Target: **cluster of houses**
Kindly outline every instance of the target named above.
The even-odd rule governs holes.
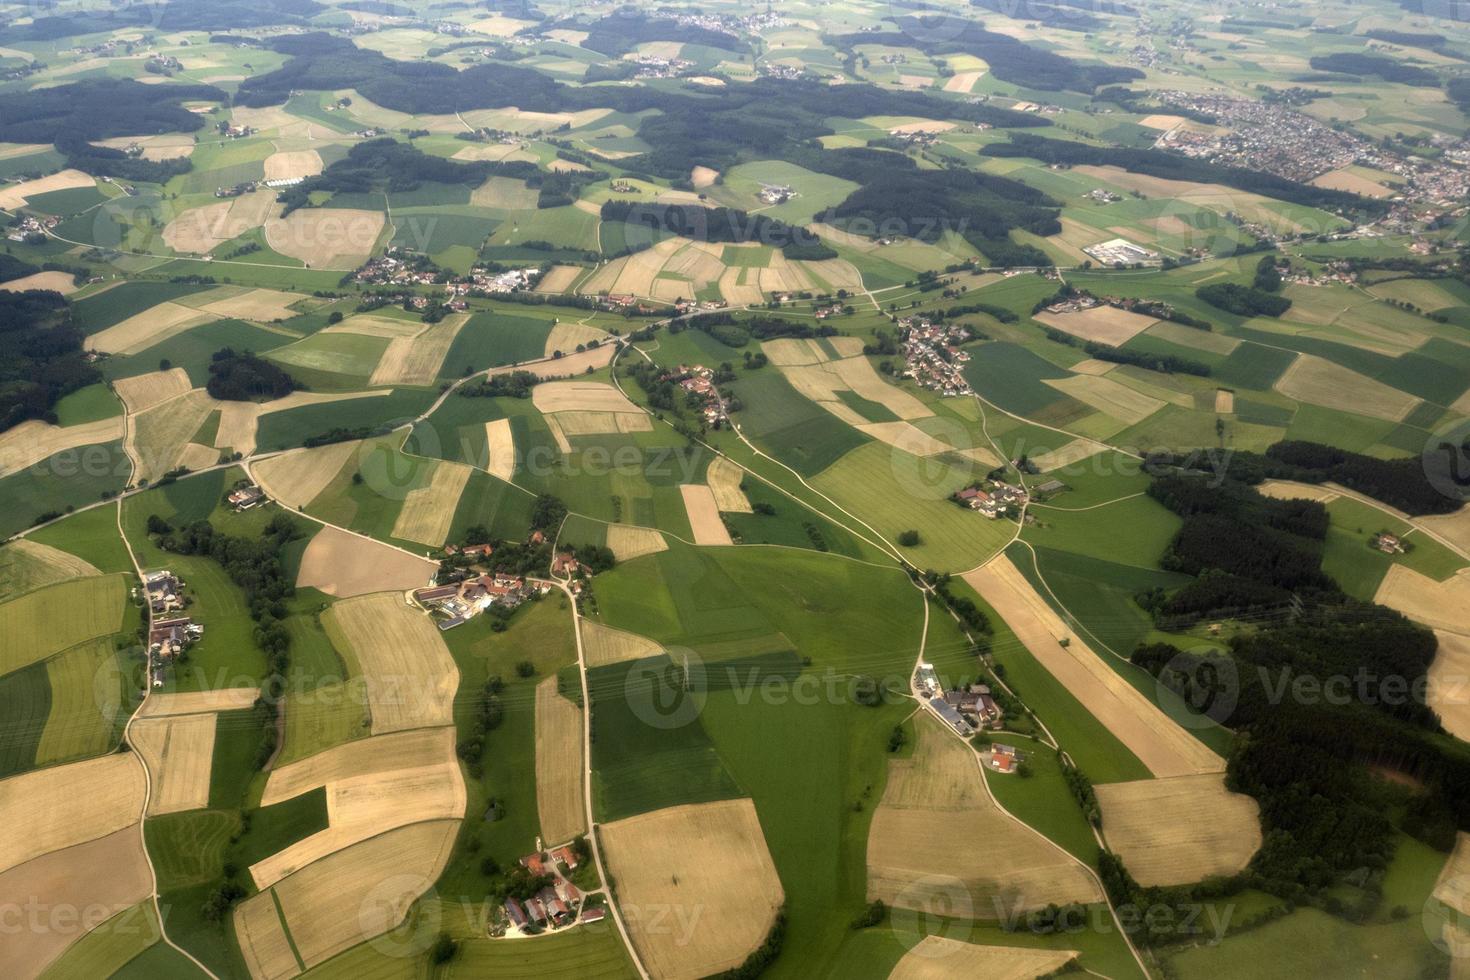
[[[1402,554],[1406,551],[1404,544],[1398,536],[1387,532],[1380,532],[1374,536],[1371,542],[1372,546],[1383,553],[1391,555]]]
[[[769,205],[779,205],[793,199],[799,195],[790,185],[767,184],[763,183],[757,196],[763,202]]]
[[[911,378],[922,387],[950,396],[969,395],[973,391],[963,375],[962,366],[970,360],[970,354],[958,346],[971,338],[968,329],[960,325],[935,325],[927,318],[915,317],[899,319],[900,334],[906,366],[900,377]]]
[[[995,519],[1006,513],[1011,507],[1024,505],[1030,497],[1024,488],[999,481],[985,481],[981,484],[966,487],[956,492],[952,498],[958,503],[980,513],[991,519]]]
[[[217,187],[214,193],[215,198],[226,199],[238,197],[253,192],[258,186],[255,181],[244,181],[228,187]]]
[[[433,285],[444,274],[431,265],[424,264],[421,259],[407,257],[401,250],[391,246],[384,255],[369,260],[354,273],[354,279],[359,282],[373,284],[410,285]]]
[[[484,574],[465,578],[460,581],[417,589],[412,594],[414,601],[423,609],[436,617],[438,627],[442,632],[457,627],[494,606],[513,609],[537,595],[550,591],[551,585],[531,583],[522,577],[496,574]],[[459,553],[468,555],[490,554],[490,545],[476,545]]]
[[[706,423],[712,426],[728,417],[728,405],[715,384],[713,370],[701,365],[689,365],[679,364],[675,371],[665,375],[662,380],[671,380],[687,393],[698,397],[701,401],[701,411]]]
[[[149,654],[153,664],[151,680],[154,687],[162,687],[164,682],[163,671],[165,663],[177,657],[190,645],[202,638],[205,626],[193,622],[192,618],[176,614],[187,605],[184,594],[185,583],[167,569],[144,574],[143,583],[151,614],[148,641]]]
[[[607,910],[601,905],[583,909],[583,895],[561,870],[574,871],[579,863],[570,847],[563,846],[546,853],[537,853],[521,858],[519,864],[536,877],[548,876],[555,879],[553,883],[545,886],[533,896],[522,900],[507,898],[502,905],[505,921],[503,935],[535,935],[546,929],[559,929],[578,921],[590,923],[604,919]]]
[[[7,236],[10,241],[19,242],[24,242],[36,236],[44,239],[46,230],[55,226],[60,221],[59,217],[51,216],[44,218],[39,218],[29,215],[22,215],[17,223],[12,226]]]
[[[608,294],[598,296],[597,305],[605,311],[625,313],[650,314],[657,312],[655,308],[641,301],[637,297],[627,294]]]
[[[1118,202],[1122,200],[1121,196],[1104,188],[1096,188],[1084,195],[1087,198],[1095,202],[1103,204]]]
[[[472,271],[471,278],[476,287],[492,293],[507,293],[532,288],[540,279],[543,271],[538,267],[514,269],[491,274],[476,270]]]

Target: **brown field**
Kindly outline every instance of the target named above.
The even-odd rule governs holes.
[[[607,528],[606,544],[619,562],[626,561],[667,550],[668,545],[662,534],[655,529],[623,524],[610,524]]]
[[[731,545],[733,542],[721,518],[714,494],[706,484],[683,484],[680,488],[696,545]]]
[[[119,417],[66,427],[59,427],[35,420],[28,420],[0,434],[0,477],[11,475],[64,450],[115,440],[123,436],[123,418]]]
[[[890,761],[888,783],[873,816],[867,844],[868,896],[902,908],[927,909],[939,895],[966,896],[975,917],[993,920],[1004,909],[1030,910],[1054,903],[1101,901],[1101,889],[1079,861],[997,808],[986,789],[978,757],[968,744],[950,735],[936,719],[925,716],[917,720],[918,741],[912,758]]]
[[[486,422],[486,432],[488,455],[487,470],[491,475],[508,482],[513,479],[516,466],[516,452],[513,433],[509,419],[505,418]]]
[[[425,326],[419,334],[409,338],[396,338],[391,340],[369,380],[372,386],[397,384],[427,386],[434,383],[445,358],[457,335],[469,318],[467,312],[446,316],[437,323]]]
[[[879,441],[915,456],[927,457],[956,451],[954,447],[941,441],[908,422],[900,421],[873,423],[846,418],[841,411],[833,412],[860,431]],[[994,459],[993,455],[987,450],[979,450],[984,456]],[[841,403],[826,403],[823,407],[830,407]]]
[[[1337,498],[1340,494],[1329,486],[1305,484],[1279,480],[1267,480],[1256,486],[1256,490],[1263,495],[1275,499],[1305,499],[1326,502]]]
[[[586,831],[583,791],[583,754],[582,711],[577,705],[557,692],[557,677],[551,675],[537,685],[535,708],[535,776],[542,845],[546,846],[571,840]]]
[[[248,455],[255,450],[261,405],[251,402],[220,402],[219,409],[221,414],[214,441],[215,448],[232,450]]]
[[[241,319],[262,322],[289,319],[299,314],[289,306],[302,300],[301,296],[287,292],[258,288],[215,300],[204,305],[200,308],[218,317]]]
[[[1438,713],[1444,729],[1463,741],[1470,741],[1470,637],[1442,630],[1435,630],[1438,646],[1437,653],[1429,669],[1426,703]]]
[[[970,93],[974,86],[986,73],[985,71],[968,71],[954,74],[945,80],[944,91],[965,94]]]
[[[257,888],[264,889],[324,858],[391,830],[434,820],[463,818],[466,810],[466,789],[457,759],[448,754],[432,765],[366,774],[356,774],[326,784],[329,826],[250,866],[250,871]]]
[[[1400,612],[1419,623],[1437,630],[1470,635],[1470,570],[1463,570],[1441,583],[1403,565],[1393,564],[1378,588],[1373,601]]]
[[[253,464],[250,471],[270,497],[289,509],[294,510],[309,504],[358,452],[361,442],[343,442],[315,448],[296,450]]]
[[[1163,401],[1142,393],[1109,378],[1089,375],[1076,375],[1062,379],[1045,379],[1046,384],[1086,404],[1111,417],[1133,424],[1145,419],[1165,406]]]
[[[831,289],[844,288],[852,290],[862,290],[863,284],[861,274],[853,264],[845,259],[838,258],[815,261],[804,261],[800,264],[811,274],[826,282]]]
[[[1108,306],[1099,306],[1078,312],[1061,314],[1042,313],[1034,314],[1033,319],[1048,326],[1088,341],[1094,341],[1113,346],[1121,346],[1156,323],[1156,319]]]
[[[296,586],[314,588],[333,596],[343,598],[378,592],[398,592],[424,587],[432,578],[437,567],[436,563],[366,537],[327,525],[317,532],[305,549],[296,581]]]
[[[1052,975],[1080,954],[1075,951],[977,945],[936,935],[927,935],[902,957],[888,976],[888,980],[947,980],[954,977],[973,977],[988,980],[1032,980],[1037,977]]]
[[[185,445],[177,458],[175,466],[197,471],[218,464],[220,453],[213,447],[190,442]]]
[[[269,181],[319,175],[324,169],[322,160],[316,150],[278,151],[264,160],[264,179]]]
[[[706,479],[715,498],[718,510],[722,512],[739,513],[752,513],[752,507],[741,487],[744,477],[744,470],[736,464],[723,456],[717,456],[711,462],[707,470]]]
[[[237,940],[251,976],[256,980],[281,980],[299,975],[303,971],[294,954],[271,893],[264,893],[242,903],[234,911],[234,925]]]
[[[1088,359],[1071,366],[1069,370],[1078,375],[1104,376],[1119,366],[1113,362],[1092,359]]]
[[[1002,555],[963,576],[1001,616],[1040,663],[1110,731],[1125,744],[1154,775],[1160,777],[1223,772],[1224,760],[1182,729],[1087,646],[1044,601],[1006,555]],[[1068,647],[1061,646],[1061,639],[1069,639]]]
[[[1226,790],[1222,773],[1099,785],[1095,787],[1103,819],[1103,831],[1109,848],[1123,859],[1131,875],[1143,886],[1179,885],[1196,882],[1213,875],[1232,875],[1242,870],[1262,844],[1258,804],[1252,798]]]
[[[302,208],[285,217],[272,219],[264,224],[265,241],[270,248],[286,256],[300,260],[312,269],[351,270],[361,265],[371,253],[384,228],[385,216],[380,212],[363,210]]]
[[[831,360],[815,341],[767,341],[762,348],[790,382],[801,394],[850,424],[867,424],[837,394],[843,391],[851,391],[863,398],[883,405],[901,420],[912,420],[934,415],[920,400],[908,392],[881,379],[867,358],[860,355]],[[934,452],[947,451],[950,447],[924,435],[935,447]],[[894,423],[875,423],[888,426]]]
[[[107,353],[127,355],[136,354],[188,330],[219,318],[208,313],[172,302],[165,302],[89,336],[85,342],[86,349]]]
[[[540,281],[536,288],[536,292],[549,293],[560,293],[570,291],[579,276],[585,271],[583,267],[570,265],[558,265],[552,267]]]
[[[1462,507],[1451,514],[1421,516],[1413,519],[1423,530],[1441,539],[1463,556],[1470,556],[1470,507]]]
[[[549,422],[553,422],[564,436],[573,436],[652,431],[652,417],[640,412],[560,412],[547,417]]]
[[[20,980],[38,976],[44,968],[97,925],[152,895],[152,880],[137,823],[91,841],[47,854],[0,874],[0,906],[14,916],[6,932],[17,933],[23,929],[23,910],[37,904],[42,914],[40,927],[26,929],[23,942],[19,935],[9,935],[0,946],[0,976]],[[47,910],[60,913],[69,908],[79,913],[75,916],[47,915]],[[9,828],[8,833],[18,833],[18,828]]]
[[[785,895],[768,851],[753,803],[748,798],[666,808],[600,826],[610,876],[617,882],[619,904],[634,945],[650,974],[663,980],[692,980],[739,966],[764,940]],[[658,927],[669,920],[689,924],[692,932]],[[664,917],[671,910],[684,915]]]
[[[1343,170],[1338,170],[1323,174],[1310,181],[1312,185],[1324,188],[1346,191],[1370,198],[1388,198],[1397,192],[1392,189],[1362,176]]]
[[[76,291],[78,287],[72,274],[59,271],[44,271],[0,283],[0,290],[15,292],[22,292],[34,290],[53,291],[66,296]]]
[[[231,199],[189,209],[178,215],[163,229],[162,236],[165,244],[176,252],[192,254],[205,254],[224,243],[262,226],[277,208],[277,191],[263,189]]]
[[[563,354],[574,353],[578,345],[584,345],[593,341],[606,341],[610,336],[604,331],[595,327],[574,323],[563,322],[554,325],[545,343],[544,356],[550,357],[560,350]]]
[[[95,186],[97,182],[93,177],[75,169],[68,169],[48,176],[15,184],[0,185],[0,209],[13,211],[25,205],[30,198],[56,191]]]
[[[138,718],[148,718],[238,710],[251,707],[260,696],[260,689],[249,687],[232,687],[199,692],[177,693],[150,693],[139,712]]]
[[[128,434],[128,444],[138,465],[135,479],[153,481],[182,464],[191,439],[213,409],[213,400],[204,389],[194,389],[185,394],[158,405],[133,418]],[[210,452],[207,462],[213,463],[218,454]]]
[[[1234,411],[1234,403],[1235,395],[1233,391],[1226,389],[1217,389],[1215,396],[1214,411],[1218,414],[1232,414]]]
[[[138,414],[161,403],[191,390],[192,384],[184,368],[173,368],[166,371],[155,371],[129,378],[121,378],[113,381],[113,390],[123,402],[129,414]]]
[[[695,188],[703,188],[712,186],[719,175],[719,171],[703,166],[696,166],[691,170],[690,180]]]
[[[1034,457],[1030,460],[1044,473],[1063,468],[1097,454],[1104,449],[1103,445],[1084,438],[1077,438],[1055,450]]]
[[[536,162],[536,158],[527,152],[518,144],[500,144],[472,144],[458,150],[452,155],[452,159],[464,161],[519,161]]]
[[[65,551],[20,537],[0,548],[0,602],[25,592],[72,579],[101,575],[100,571],[88,562]]]
[[[321,333],[351,333],[391,339],[400,338],[411,338],[423,330],[424,326],[421,321],[400,319],[368,313],[349,316],[338,323],[324,328]]]
[[[537,385],[532,391],[532,401],[536,409],[544,414],[551,414],[559,412],[598,412],[641,414],[640,410],[617,389],[611,385],[601,382],[573,381],[562,381]]]
[[[487,373],[491,376],[501,375],[521,370],[527,371],[543,379],[554,379],[572,377],[585,373],[588,368],[595,370],[605,367],[610,363],[615,352],[614,345],[604,344],[594,349],[572,354],[559,359],[547,359],[493,369]]]
[[[8,870],[46,854],[109,835],[137,823],[143,809],[145,785],[143,768],[131,753],[116,753],[102,757],[43,769],[0,780],[0,822],[7,830],[0,838],[0,871]]]
[[[420,727],[453,724],[453,701],[460,674],[437,629],[426,615],[407,605],[399,595],[389,593],[349,598],[336,603],[323,617],[323,621],[335,624],[357,658],[365,681],[374,735]]]
[[[581,633],[588,667],[640,659],[663,653],[663,646],[655,641],[639,635],[604,625],[583,617],[580,621]]]
[[[148,811],[149,816],[206,808],[209,802],[209,792],[217,716],[210,714],[190,714],[136,719],[128,729],[128,740],[148,768],[152,783]]]
[[[296,948],[308,969],[355,945],[382,934],[401,922],[411,901],[429,889],[448,861],[461,822],[443,819],[396,829],[328,856],[277,884],[274,890]],[[271,899],[263,893],[246,903]]]
[[[391,533],[393,537],[437,546],[443,544],[449,532],[460,497],[473,471],[471,467],[447,461],[435,462],[428,484],[407,492]]]
[[[1171,130],[1186,123],[1186,119],[1180,116],[1165,114],[1154,114],[1139,120],[1139,125],[1148,128],[1159,130]]]
[[[287,800],[316,788],[354,778],[439,765],[454,757],[455,729],[451,727],[417,729],[350,741],[273,770],[268,777],[262,797],[262,806],[269,806]]]
[[[1275,384],[1275,389],[1288,397],[1324,407],[1391,421],[1402,421],[1418,403],[1418,399],[1373,379],[1313,355],[1302,354],[1298,356]]]

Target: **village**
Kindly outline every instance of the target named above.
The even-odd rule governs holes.
[[[912,379],[922,387],[950,396],[971,395],[973,391],[964,377],[962,366],[970,360],[970,354],[958,347],[970,339],[970,331],[962,325],[937,325],[922,316],[898,319],[902,349],[907,365],[899,377]]]

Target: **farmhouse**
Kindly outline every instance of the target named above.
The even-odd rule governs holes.
[[[1405,548],[1399,537],[1383,531],[1375,537],[1372,543],[1379,551],[1388,554],[1401,554],[1405,552]]]
[[[932,697],[929,702],[930,706],[941,719],[958,733],[964,736],[970,735],[974,730],[963,716],[942,697]]]
[[[555,849],[551,852],[551,856],[556,863],[565,865],[570,870],[575,870],[578,866],[577,858],[570,848],[566,846],[562,846]]]
[[[537,593],[548,591],[550,587],[532,585],[523,578],[496,574],[468,576],[459,582],[428,587],[416,590],[412,594],[413,600],[422,608],[438,618],[438,626],[441,631],[451,629],[495,606],[514,609]]]
[[[962,691],[957,689],[946,693],[943,697],[944,702],[957,711],[973,727],[1000,727],[1003,713],[991,695],[989,686],[981,684],[975,684]]]
[[[258,486],[252,484],[237,488],[227,495],[227,501],[237,512],[248,510],[267,501],[265,494]]]
[[[557,553],[553,559],[551,571],[554,576],[563,577],[569,577],[579,574],[588,574],[592,571],[588,566],[578,561],[574,553],[568,551]]]
[[[920,663],[916,669],[914,680],[915,685],[921,693],[928,697],[935,697],[941,689],[937,675],[930,663]]]
[[[202,637],[205,627],[201,624],[195,624],[190,617],[179,617],[154,622],[149,633],[150,652],[166,659],[174,658],[190,644]]]
[[[183,593],[185,583],[177,578],[168,569],[144,574],[144,586],[147,593],[151,611],[155,614],[167,612],[185,605]]]

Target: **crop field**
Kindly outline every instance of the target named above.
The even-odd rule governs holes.
[[[293,367],[328,375],[340,375],[365,384],[374,373],[392,342],[384,338],[356,333],[329,333],[324,331],[292,344],[270,352],[270,358],[286,366],[288,371]]]
[[[586,831],[585,809],[583,801],[583,765],[582,712],[578,706],[558,693],[556,676],[551,676],[537,684],[535,695],[536,748],[535,753],[537,803],[542,840],[548,844],[570,840]]]
[[[1158,777],[1221,772],[1225,761],[1180,727],[1104,662],[1057,616],[1004,554],[985,565],[964,575],[965,580],[998,612],[1024,645],[1084,707],[1109,729]]]
[[[340,442],[321,447],[295,450],[258,463],[252,469],[262,487],[270,497],[291,510],[309,505],[332,481],[348,462],[356,456],[362,444],[357,442]]]
[[[360,266],[371,253],[383,231],[385,216],[382,212],[339,208],[324,209],[302,208],[283,218],[270,219],[263,226],[265,243],[275,251],[303,262],[309,269],[350,270]]]
[[[458,671],[439,634],[430,620],[395,594],[375,594],[338,601],[322,618],[341,634],[362,671],[375,735],[419,727],[451,724],[453,699],[458,683]]]
[[[313,537],[303,553],[296,583],[298,587],[314,588],[332,596],[344,598],[378,592],[395,592],[422,587],[431,580],[437,567],[435,563],[366,537],[328,526],[320,529]]]
[[[44,667],[49,694],[44,703],[49,703],[49,712],[44,713],[45,726],[35,747],[35,764],[43,766],[104,754],[117,744],[121,725],[131,707],[131,684],[111,637],[101,637],[71,648],[47,661]],[[37,664],[22,673],[37,669]]]
[[[982,976],[996,980],[1024,980],[1053,974],[1078,956],[1075,951],[1042,950],[972,944],[936,935],[926,935],[902,957],[889,976],[889,980],[938,980],[955,975]]]
[[[611,524],[606,527],[606,546],[613,551],[615,558],[619,561],[625,561],[666,550],[668,546],[663,536],[657,530],[621,524]]]
[[[588,668],[653,657],[663,652],[663,647],[658,643],[645,637],[604,625],[594,620],[584,618],[579,621]]]
[[[762,943],[785,897],[751,800],[743,799],[668,808],[602,825],[601,832],[610,874],[617,883],[618,900],[639,956],[656,977],[702,977],[737,967]],[[677,920],[694,923],[688,936],[658,926],[659,909],[684,912]]]
[[[397,337],[392,339],[375,367],[369,380],[370,385],[430,385],[439,377],[441,367],[459,332],[470,318],[464,314],[456,314],[445,317],[437,323],[427,325],[418,333],[410,337]]]
[[[108,919],[74,942],[39,975],[47,980],[59,980],[71,976],[111,976],[159,940],[160,932],[158,921],[150,903],[145,902],[127,908]]]
[[[126,581],[122,576],[109,575],[68,580],[40,588],[0,605],[0,673],[6,673],[46,659],[81,642],[115,633],[122,627]]]
[[[148,768],[152,782],[148,811],[150,816],[204,808],[209,805],[211,767],[214,754],[216,716],[208,713],[140,719],[129,728],[129,742]]]
[[[192,437],[198,432],[213,409],[213,401],[203,389],[196,389],[159,405],[133,418],[128,443],[138,463],[136,478],[153,482],[182,464],[194,469],[214,463],[219,455],[217,451],[192,442]]]
[[[712,459],[706,473],[707,482],[715,498],[719,511],[723,513],[751,513],[753,508],[742,487],[744,472],[740,467],[723,456]]]
[[[1227,791],[1222,775],[1207,774],[1096,786],[1096,792],[1102,812],[1104,832],[1109,848],[1122,858],[1131,875],[1144,886],[1186,884],[1216,875],[1229,876],[1242,870],[1262,844],[1259,807],[1253,798]]]
[[[496,312],[481,312],[473,315],[460,330],[444,359],[442,371],[445,376],[457,377],[468,369],[477,370],[534,360],[542,357],[553,326],[545,320]]]
[[[700,545],[729,545],[733,543],[721,519],[715,497],[708,486],[697,484],[683,484],[680,489],[688,515],[694,542]]]
[[[127,378],[119,378],[114,381],[113,388],[126,407],[128,412],[136,415],[173,398],[186,393],[193,387],[188,374],[183,368],[172,368],[166,371],[151,372]]]
[[[977,917],[994,918],[1002,909],[1029,910],[1053,903],[1100,901],[1100,889],[1077,860],[996,808],[985,788],[978,757],[967,744],[949,735],[934,719],[921,718],[917,724],[918,743],[911,758],[890,761],[887,785],[874,815],[867,848],[868,896],[902,908],[925,909],[943,889],[956,884],[967,892]]]
[[[407,492],[391,533],[392,537],[434,545],[442,545],[448,536],[461,496],[474,471],[466,466],[446,461],[436,462],[427,483]]]
[[[1470,635],[1470,613],[1470,570],[1462,571],[1441,582],[1403,565],[1395,564],[1389,568],[1372,601],[1396,610],[1416,621],[1432,628]]]
[[[1097,306],[1080,312],[1061,314],[1040,313],[1032,315],[1034,320],[1087,341],[1093,341],[1116,347],[1120,347],[1158,322],[1152,318],[1108,306]]]
[[[62,452],[87,446],[109,443],[123,436],[122,418],[117,417],[66,427],[61,427],[34,420],[25,421],[0,435],[0,478],[15,475]]]
[[[104,353],[123,355],[137,354],[200,325],[220,317],[173,302],[167,302],[95,333],[87,338],[88,348]]]
[[[0,548],[0,602],[42,587],[73,579],[102,575],[100,570],[81,558],[60,549],[29,539],[17,539]]]
[[[49,768],[0,780],[0,814],[14,831],[0,841],[0,872],[14,868],[43,855],[106,836],[136,824],[143,805],[144,777],[142,768],[133,756],[123,753]]]

